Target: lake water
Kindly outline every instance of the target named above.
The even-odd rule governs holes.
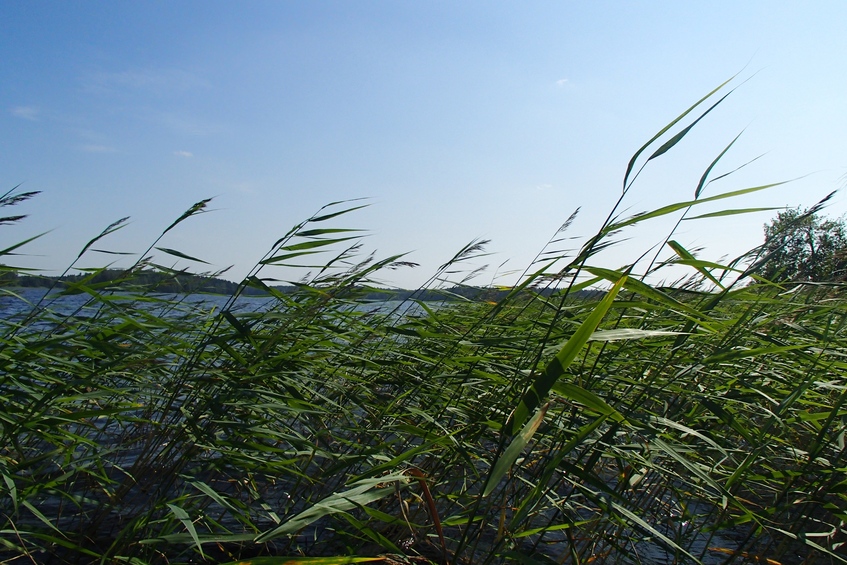
[[[76,315],[80,316],[93,315],[100,307],[100,303],[92,301],[90,296],[86,294],[63,295],[57,292],[49,293],[43,288],[14,288],[0,290],[0,320],[21,320],[36,308],[48,310],[59,316]],[[184,307],[209,312],[218,312],[225,307],[230,298],[226,295],[197,293],[193,294],[151,294],[157,301],[147,303],[136,302],[137,306],[148,309],[153,312],[170,310],[176,302]],[[378,301],[355,304],[354,309],[361,312],[389,312],[396,311],[408,316],[421,314],[423,310],[413,301]],[[260,312],[274,308],[278,303],[275,298],[263,296],[240,296],[230,311],[235,312]],[[116,293],[111,295],[118,304],[123,296],[127,301],[132,300],[133,296]]]

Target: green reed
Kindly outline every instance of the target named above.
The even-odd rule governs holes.
[[[376,273],[410,265],[400,256],[379,259],[363,252],[361,231],[337,225],[363,205],[356,201],[332,203],[279,238],[220,309],[160,294],[136,281],[143,270],[180,274],[151,260],[154,251],[197,264],[200,260],[159,244],[173,226],[205,211],[208,200],[197,203],[167,228],[117,281],[96,282],[98,271],[29,306],[24,316],[0,320],[0,476],[0,554],[6,561],[72,563],[352,563],[356,562],[551,563],[846,562],[847,483],[844,301],[840,285],[781,285],[758,279],[756,252],[721,265],[698,259],[668,235],[665,241],[675,258],[643,267],[639,257],[621,269],[600,268],[599,255],[623,229],[664,216],[687,214],[699,205],[766,189],[770,184],[706,196],[703,192],[726,149],[711,163],[695,188],[692,199],[626,218],[617,211],[644,166],[669,151],[726,97],[712,101],[724,84],[686,111],[642,147],[627,166],[621,197],[606,220],[572,257],[557,249],[573,215],[528,267],[519,285],[501,297],[399,305],[394,311],[362,309]],[[449,278],[484,253],[484,241],[466,245],[421,288],[451,296]],[[291,294],[273,288],[276,267],[309,271]],[[669,288],[649,283],[668,265],[690,269],[691,277]],[[257,311],[239,310],[239,297],[248,287],[266,290],[269,302]],[[85,245],[78,259],[123,224],[121,219]],[[35,195],[12,191],[0,198],[0,208]],[[86,297],[71,314],[59,309],[70,294]],[[24,241],[0,252],[10,260]],[[22,300],[13,288],[4,288],[5,299]],[[727,209],[712,216],[752,211]]]

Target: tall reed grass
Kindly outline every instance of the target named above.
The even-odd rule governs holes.
[[[675,259],[638,268],[640,262],[615,270],[598,266],[597,256],[621,230],[662,216],[687,214],[700,205],[766,189],[768,184],[705,197],[704,190],[726,147],[704,173],[690,199],[628,218],[617,211],[643,167],[673,148],[720,101],[725,82],[639,148],[626,169],[621,197],[595,235],[573,257],[557,250],[569,219],[505,298],[402,304],[393,311],[359,309],[378,272],[407,265],[403,257],[362,256],[361,231],[337,225],[362,205],[356,201],[330,204],[280,238],[221,308],[207,308],[133,284],[133,274],[146,268],[176,274],[150,259],[155,250],[190,262],[196,259],[159,244],[170,229],[207,208],[202,200],[176,219],[118,281],[94,283],[97,273],[25,306],[25,314],[0,320],[0,513],[0,556],[8,563],[488,563],[845,563],[847,507],[846,305],[841,286],[778,285],[756,276],[764,258],[753,252],[723,265],[698,259],[668,235]],[[471,242],[440,268],[423,288],[432,289],[484,251],[480,242]],[[291,295],[273,289],[272,268],[294,265],[312,272]],[[669,288],[651,283],[648,275],[672,263],[690,269],[691,277]],[[247,287],[266,289],[270,303],[256,312],[237,309],[238,296]],[[85,245],[77,261],[123,224],[121,219]],[[70,314],[59,307],[71,292],[87,298]],[[11,191],[0,199],[4,207],[34,195]],[[14,288],[3,288],[7,300],[24,301]],[[9,261],[24,241],[0,252]]]

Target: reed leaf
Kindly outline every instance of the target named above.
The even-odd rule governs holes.
[[[608,291],[606,297],[593,309],[591,313],[550,362],[546,366],[543,373],[538,376],[535,381],[523,396],[513,413],[509,418],[504,428],[506,434],[512,434],[518,426],[522,425],[530,413],[537,408],[556,382],[562,375],[594,332],[611,306],[617,294],[628,279],[625,275]]]
[[[484,497],[490,495],[514,463],[540,426],[549,407],[549,404],[545,404],[536,413],[524,426],[520,433],[515,437],[503,453],[493,465],[487,481],[487,483],[482,495]]]

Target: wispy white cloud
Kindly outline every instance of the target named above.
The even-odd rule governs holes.
[[[256,192],[251,184],[246,182],[239,183],[232,184],[232,188],[239,192],[249,194],[253,194]]]
[[[151,119],[155,120],[173,132],[181,135],[198,136],[205,136],[214,134],[221,131],[221,126],[212,122],[177,113],[163,113],[151,115]]]
[[[556,81],[556,85],[561,88],[569,84],[569,80],[567,78],[563,78]]]
[[[186,158],[190,158],[194,156],[192,152],[181,150],[177,151],[175,151],[172,153],[176,156]]]
[[[88,144],[86,145],[79,146],[79,149],[85,152],[92,153],[114,153],[118,151],[114,147],[96,144]]]
[[[149,69],[137,69],[114,72],[96,72],[85,75],[82,79],[84,90],[95,94],[109,94],[124,91],[144,90],[159,95],[163,95],[181,92],[196,88],[204,88],[210,86],[208,81],[192,73],[178,69]]]
[[[28,120],[35,121],[39,119],[40,110],[36,107],[32,106],[17,106],[10,109],[10,113],[15,117]]]
[[[553,189],[554,188],[552,184],[546,183],[544,184],[536,185],[536,190],[541,191],[549,191]]]

